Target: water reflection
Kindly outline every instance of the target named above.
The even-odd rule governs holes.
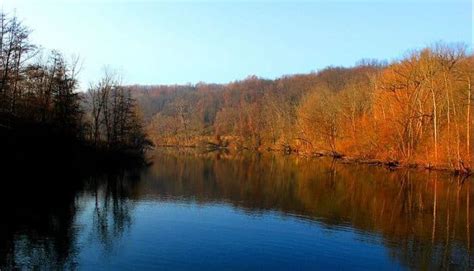
[[[0,222],[0,270],[9,270],[14,269],[29,270],[33,269],[50,270],[63,269],[67,270],[76,269],[80,263],[77,258],[80,252],[78,244],[78,239],[85,234],[84,228],[77,224],[77,218],[84,204],[94,204],[94,213],[87,218],[92,229],[89,234],[91,238],[102,243],[105,250],[110,249],[114,242],[131,223],[130,215],[131,209],[128,203],[129,194],[138,181],[135,171],[122,171],[91,177],[86,179],[72,175],[67,178],[54,175],[49,178],[41,175],[34,184],[24,178],[34,178],[30,174],[21,176],[16,183],[3,185],[0,191],[0,211],[2,215]],[[21,185],[27,181],[28,186]]]
[[[23,269],[53,269],[57,268],[72,269],[77,265],[73,259],[77,252],[74,241],[76,230],[73,226],[74,216],[76,212],[76,207],[74,201],[75,193],[74,189],[66,189],[61,193],[56,193],[52,195],[48,189],[44,189],[37,185],[33,185],[32,190],[26,189],[21,189],[17,187],[3,186],[0,191],[0,209],[1,213],[0,228],[0,269],[10,270],[14,268]],[[14,190],[15,195],[11,194]]]
[[[99,254],[98,259],[114,254],[123,255],[123,262],[137,257],[123,252],[147,247],[148,252],[137,256],[145,268],[152,261],[143,258],[166,254],[164,250],[177,251],[174,256],[181,256],[181,265],[170,264],[172,255],[165,259],[168,269],[183,269],[182,257],[193,259],[191,251],[182,256],[177,236],[163,238],[151,235],[146,242],[136,238],[138,232],[152,232],[156,220],[155,213],[161,213],[161,231],[166,232],[165,226],[171,226],[170,233],[186,233],[177,222],[185,221],[195,227],[194,222],[217,211],[201,214],[193,206],[233,206],[219,210],[222,219],[229,218],[231,210],[243,210],[246,214],[237,216],[249,226],[257,222],[248,217],[265,217],[276,212],[284,215],[276,220],[284,220],[286,215],[298,223],[310,223],[313,228],[305,228],[308,234],[322,227],[332,231],[335,250],[337,236],[347,230],[354,231],[362,243],[380,242],[387,257],[393,259],[392,268],[428,269],[472,269],[474,260],[472,231],[473,189],[472,180],[435,172],[393,171],[375,167],[339,164],[327,159],[313,160],[287,156],[216,153],[206,153],[170,150],[156,153],[152,167],[139,171],[118,173],[86,178],[72,189],[42,189],[19,198],[9,199],[2,206],[2,221],[0,225],[0,266],[7,269],[41,267],[47,269],[69,269],[94,267],[93,255]],[[218,241],[242,234],[224,227],[209,224],[210,229],[195,228],[201,234],[210,230],[216,235],[223,234]],[[303,240],[295,233],[292,250],[318,253],[317,247],[303,247]],[[172,215],[180,208],[185,208],[187,217],[178,219]],[[348,268],[352,259],[340,259],[340,266]],[[102,267],[111,268],[115,262],[103,260]],[[162,242],[148,249],[147,244],[155,239]],[[286,248],[276,247],[275,252],[286,252]],[[359,257],[362,252],[354,250],[353,257]],[[271,238],[292,238],[279,234]],[[286,261],[298,260],[287,255]],[[253,261],[240,255],[240,260]],[[171,212],[156,212],[165,208]],[[347,242],[347,248],[355,245]],[[261,258],[263,262],[272,260]]]
[[[120,172],[98,177],[89,178],[85,186],[85,192],[81,199],[79,206],[83,207],[93,202],[91,217],[86,217],[86,222],[90,223],[91,229],[89,237],[101,243],[104,249],[108,251],[112,250],[115,240],[120,238],[124,230],[128,229],[132,223],[131,214],[133,211],[133,203],[129,200],[139,181],[134,173],[126,172]],[[93,196],[93,201],[90,197]]]

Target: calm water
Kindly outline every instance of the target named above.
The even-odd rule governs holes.
[[[156,153],[151,168],[80,179],[72,173],[70,178],[64,178],[52,187],[42,186],[40,180],[31,190],[13,178],[20,193],[2,188],[0,227],[0,270],[21,269],[142,270],[342,270],[352,269],[365,270],[446,269],[472,270],[474,266],[473,238],[474,182],[443,174],[406,171],[390,171],[381,168],[340,164],[324,159],[315,160],[269,155],[254,155],[206,154],[165,150]],[[75,183],[64,188],[60,183]]]

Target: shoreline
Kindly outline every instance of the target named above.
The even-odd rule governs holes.
[[[208,145],[201,145],[191,144],[187,145],[167,144],[155,144],[155,149],[166,148],[202,149],[207,152],[228,151],[248,151],[256,153],[261,153],[265,152],[272,153],[279,153],[283,155],[293,155],[312,159],[324,157],[332,158],[342,164],[354,164],[384,167],[391,170],[404,169],[408,169],[430,171],[448,172],[454,175],[469,177],[474,175],[473,169],[467,167],[464,170],[452,168],[447,166],[419,163],[414,162],[410,163],[395,160],[369,159],[360,157],[350,156],[341,153],[329,151],[320,151],[306,152],[295,150],[275,149],[271,148],[261,149],[254,149],[246,147],[238,148],[233,148],[226,146],[217,146],[213,144],[211,149]]]

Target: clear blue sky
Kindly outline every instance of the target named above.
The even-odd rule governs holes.
[[[122,71],[125,84],[150,84],[195,83],[200,81],[223,83],[253,75],[272,79],[282,75],[314,71],[329,65],[352,65],[361,58],[395,59],[403,55],[407,50],[424,47],[438,41],[463,42],[471,46],[473,33],[472,17],[473,9],[470,0],[448,0],[444,1],[412,0],[393,1],[385,0],[280,2],[262,1],[257,2],[245,1],[203,2],[115,1],[0,1],[4,10],[10,13],[14,11],[33,31],[31,40],[47,49],[57,49],[68,55],[79,54],[84,62],[81,79],[85,87],[89,81],[97,79],[105,65]]]

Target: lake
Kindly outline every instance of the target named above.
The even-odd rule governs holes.
[[[73,173],[65,176],[51,178],[53,184],[48,185],[48,179],[36,178],[32,187],[25,179],[9,177],[16,187],[2,187],[0,230],[0,270],[16,269],[143,270],[425,270],[472,270],[474,266],[473,238],[474,196],[473,180],[438,172],[403,170],[392,171],[378,167],[342,164],[325,158],[311,159],[273,154],[223,153],[206,153],[198,151],[163,149],[153,154],[153,165],[147,168],[120,171],[91,177]]]

